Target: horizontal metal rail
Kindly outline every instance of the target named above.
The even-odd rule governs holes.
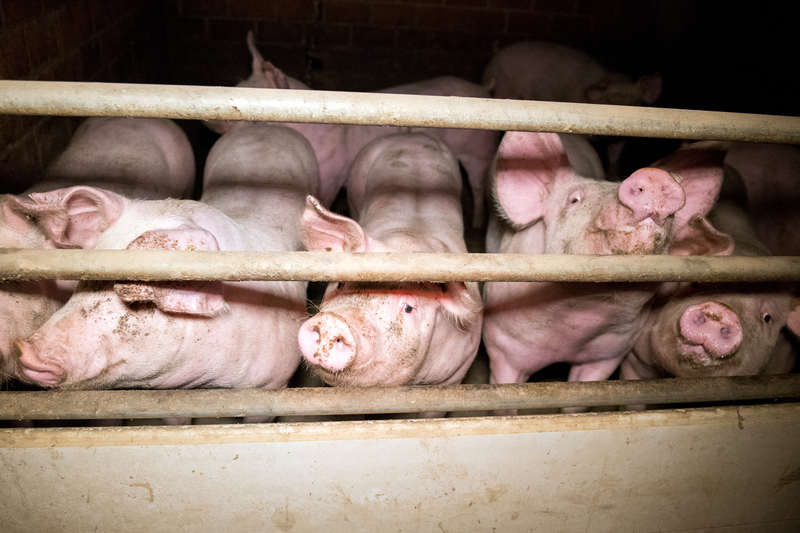
[[[0,281],[50,278],[80,280],[201,280],[205,279],[278,281],[282,280],[345,281],[539,281],[596,282],[699,281],[703,282],[764,281],[800,281],[800,257],[620,256],[538,255],[514,254],[444,254],[293,252],[234,252],[135,250],[15,250],[0,250]]]
[[[626,106],[454,97],[278,89],[270,90],[257,88],[0,80],[0,114],[83,116],[163,117],[177,119],[235,120],[436,127],[635,136],[701,140],[706,139],[800,144],[800,118],[794,117]]]
[[[229,389],[4,392],[0,404],[0,419],[9,420],[195,417],[294,416],[358,414],[411,413],[427,411],[461,411],[552,408],[580,406],[587,407],[644,404],[669,404],[704,402],[787,399],[800,398],[800,375],[667,379],[648,381],[550,382],[495,385],[463,385],[435,387],[350,388]]]

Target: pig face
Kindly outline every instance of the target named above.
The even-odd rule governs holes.
[[[692,253],[676,246],[673,237],[680,233],[683,247],[713,239],[716,246],[733,247],[730,239],[714,230],[703,217],[710,210],[720,186],[722,177],[720,169],[717,176],[701,173],[689,174],[689,179],[661,168],[645,168],[637,171],[621,183],[604,182],[577,176],[570,166],[561,141],[556,134],[508,132],[501,143],[495,164],[495,197],[501,213],[512,226],[520,230],[541,221],[544,234],[527,253],[568,254],[637,254]],[[685,193],[687,182],[692,194]]]
[[[650,335],[653,362],[667,373],[679,377],[758,375],[767,364],[781,332],[792,314],[797,314],[797,303],[792,303],[790,293],[772,284],[753,283],[745,284],[702,284],[694,283],[682,290],[657,311],[658,315]]]
[[[155,306],[143,304],[129,306],[115,294],[113,282],[81,282],[69,302],[40,329],[27,339],[16,341],[13,346],[14,355],[18,358],[19,379],[46,387],[71,388],[102,388],[121,383],[127,386],[152,386],[150,380],[162,376],[174,361],[175,346],[167,346],[166,337],[155,333],[169,328],[169,342],[183,343],[188,331],[176,328],[174,316],[159,312]],[[168,357],[142,358],[141,354],[152,352],[172,355]]]
[[[11,343],[13,339],[29,335],[42,325],[69,297],[68,291],[58,286],[54,280],[32,280],[30,281],[12,281],[0,283],[0,382],[13,374],[13,361],[11,355]],[[9,195],[1,195],[0,200],[0,248],[40,249],[46,246],[45,236],[34,220],[19,209],[19,198]]]
[[[402,284],[351,282],[330,283],[323,300],[320,313],[308,320],[301,328],[299,340],[302,353],[317,375],[328,384],[336,386],[388,386],[415,383],[420,375],[427,356],[431,355],[436,339],[436,329],[462,329],[461,320],[468,320],[469,307],[455,301],[448,292],[462,290],[457,284],[409,283]]]
[[[302,325],[298,338],[301,350],[306,361],[324,382],[333,385],[356,386],[383,386],[409,384],[437,384],[463,377],[473,357],[479,341],[480,321],[480,303],[476,293],[470,292],[463,282],[427,283],[338,282],[329,284],[320,307],[320,312]],[[302,223],[305,244],[310,251],[377,252],[390,250],[386,245],[367,236],[359,224],[351,219],[330,213],[310,198]],[[442,358],[441,353],[451,353],[448,349],[471,354],[470,358]]]
[[[685,204],[684,191],[672,175],[660,169],[641,169],[620,185],[581,177],[572,171],[560,140],[556,134],[531,134],[508,132],[502,142],[496,163],[496,197],[503,213],[514,226],[524,227],[540,220],[544,223],[545,233],[543,247],[538,253],[561,254],[652,254],[666,251],[674,220],[672,215]]]

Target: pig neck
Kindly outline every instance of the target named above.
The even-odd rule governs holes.
[[[418,252],[439,252],[462,253],[466,252],[463,236],[463,224],[460,204],[458,199],[448,194],[430,194],[424,191],[420,193],[388,191],[371,196],[361,211],[359,222],[367,234],[373,238],[393,246],[397,251]]]

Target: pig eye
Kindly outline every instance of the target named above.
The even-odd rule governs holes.
[[[769,323],[772,319],[771,315],[769,313],[765,313],[762,319],[764,322],[765,323]]]
[[[342,290],[344,286],[344,282],[338,282],[337,287],[336,285],[336,290]]]
[[[699,283],[697,282],[693,282],[691,286],[691,287],[693,290],[697,290],[699,287]]]
[[[414,309],[414,307],[409,304],[405,304],[404,308],[404,312],[408,314],[412,313]]]
[[[574,205],[578,204],[582,202],[582,193],[579,191],[574,191],[568,198],[568,204],[573,205]]]

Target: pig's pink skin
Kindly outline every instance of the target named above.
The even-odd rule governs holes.
[[[626,75],[608,70],[596,60],[583,52],[557,43],[526,41],[513,44],[498,51],[488,63],[483,75],[483,85],[492,87],[492,95],[497,98],[623,105],[641,105],[654,103],[660,95],[662,83],[660,75],[646,76],[634,82]]]
[[[66,149],[46,169],[43,181],[33,186],[28,192],[43,192],[76,185],[85,185],[107,189],[130,198],[153,199],[191,197],[195,180],[195,163],[192,148],[183,130],[170,119],[157,118],[89,117],[79,126]]]
[[[773,255],[800,256],[800,211],[796,208],[800,202],[800,189],[797,185],[800,174],[800,150],[799,146],[755,143],[731,143],[725,162],[740,175],[745,185],[747,197],[747,210],[757,238],[765,244]]]
[[[477,353],[482,319],[480,300],[476,283],[389,283],[341,282],[328,285],[318,314],[303,325],[299,338],[304,357],[323,381],[338,386],[371,386],[421,384],[448,384],[460,382]],[[330,213],[311,197],[303,219],[304,242],[310,251],[387,252],[432,252],[465,253],[460,200],[460,180],[456,161],[443,143],[425,134],[412,133],[380,137],[366,146],[353,166],[348,193],[351,212],[358,221]]]
[[[400,132],[417,131],[427,133],[445,142],[466,170],[474,199],[473,225],[480,226],[485,218],[485,189],[488,169],[497,147],[499,136],[497,131],[481,130],[348,125],[336,124],[286,123],[308,138],[314,148],[319,163],[322,189],[318,198],[324,206],[329,207],[342,187],[346,184],[351,165],[361,148],[377,137]],[[384,93],[491,98],[488,90],[482,86],[453,76],[445,76],[437,78],[389,88],[378,91]],[[246,36],[253,59],[253,71],[250,77],[238,85],[248,87],[292,89],[310,89],[305,84],[286,75],[269,62],[265,61],[255,46],[252,31]],[[221,133],[237,126],[240,122],[208,121],[207,125],[213,130]]]
[[[765,373],[781,373],[790,371],[794,362],[794,354],[781,328],[787,323],[790,312],[797,311],[797,303],[792,303],[791,294],[774,285],[750,284],[702,284],[695,288],[688,286],[665,302],[657,303],[646,322],[642,333],[631,352],[621,365],[621,376],[625,379],[652,379],[665,376],[692,377],[755,375]],[[688,316],[693,316],[697,309],[710,307],[715,310],[726,309],[721,315],[730,320],[731,313],[740,327],[740,341],[732,350],[721,346],[716,350],[703,349],[697,341],[708,341],[686,324]]]
[[[163,312],[160,301],[126,302],[145,292],[142,286],[157,286],[160,290],[183,289],[186,285],[100,282],[81,282],[71,300],[28,339],[15,343],[21,379],[59,388],[93,388],[284,387],[300,362],[296,337],[305,312],[305,282],[213,282],[175,291],[166,301],[173,309]],[[318,173],[312,150],[306,139],[287,127],[252,123],[222,137],[211,150],[206,168],[203,202],[184,200],[134,201],[108,193],[94,197],[118,202],[121,207],[97,212],[118,214],[95,239],[97,249],[151,248],[213,250],[266,251],[298,250],[301,242],[298,222],[308,193],[318,189]],[[47,198],[56,205],[58,195],[68,204],[72,194],[84,195],[91,191],[88,187],[51,193]],[[185,301],[206,303],[199,314],[190,306],[184,312],[177,308]]]
[[[186,134],[172,121],[167,119],[90,117],[79,126],[66,149],[47,168],[42,180],[25,193],[43,192],[78,185],[92,185],[132,197],[154,199],[191,195],[195,178],[194,156]],[[13,373],[13,361],[9,359],[12,339],[27,337],[44,324],[47,319],[69,299],[75,287],[75,282],[51,280],[9,282],[0,284],[0,381]],[[16,209],[17,197],[2,195],[0,199],[0,248],[40,249],[54,246],[36,224]]]
[[[499,236],[487,241],[487,252],[541,254],[651,254],[682,253],[682,244],[674,241],[675,234],[688,233],[692,241],[691,251],[697,252],[712,230],[704,218],[715,198],[722,179],[721,160],[725,152],[709,149],[705,156],[717,161],[717,168],[706,175],[688,172],[681,182],[688,192],[682,208],[675,200],[674,175],[657,169],[642,169],[627,179],[637,182],[642,175],[667,193],[663,199],[652,204],[656,219],[640,220],[639,203],[623,194],[624,201],[620,201],[620,189],[627,185],[588,179],[577,175],[572,171],[557,134],[508,132],[501,144],[496,165],[496,198],[507,221],[498,223]],[[569,380],[589,381],[607,379],[631,349],[650,309],[658,283],[506,283],[488,282],[484,289],[485,312],[483,338],[489,356],[492,383],[522,383],[534,373],[553,363],[566,362],[572,364]],[[728,236],[714,235],[705,253],[724,253],[731,245]],[[697,154],[677,154],[664,163],[673,170],[678,170],[680,159],[695,160]],[[664,206],[678,213],[668,216],[661,210]],[[636,210],[624,203],[635,204]]]

